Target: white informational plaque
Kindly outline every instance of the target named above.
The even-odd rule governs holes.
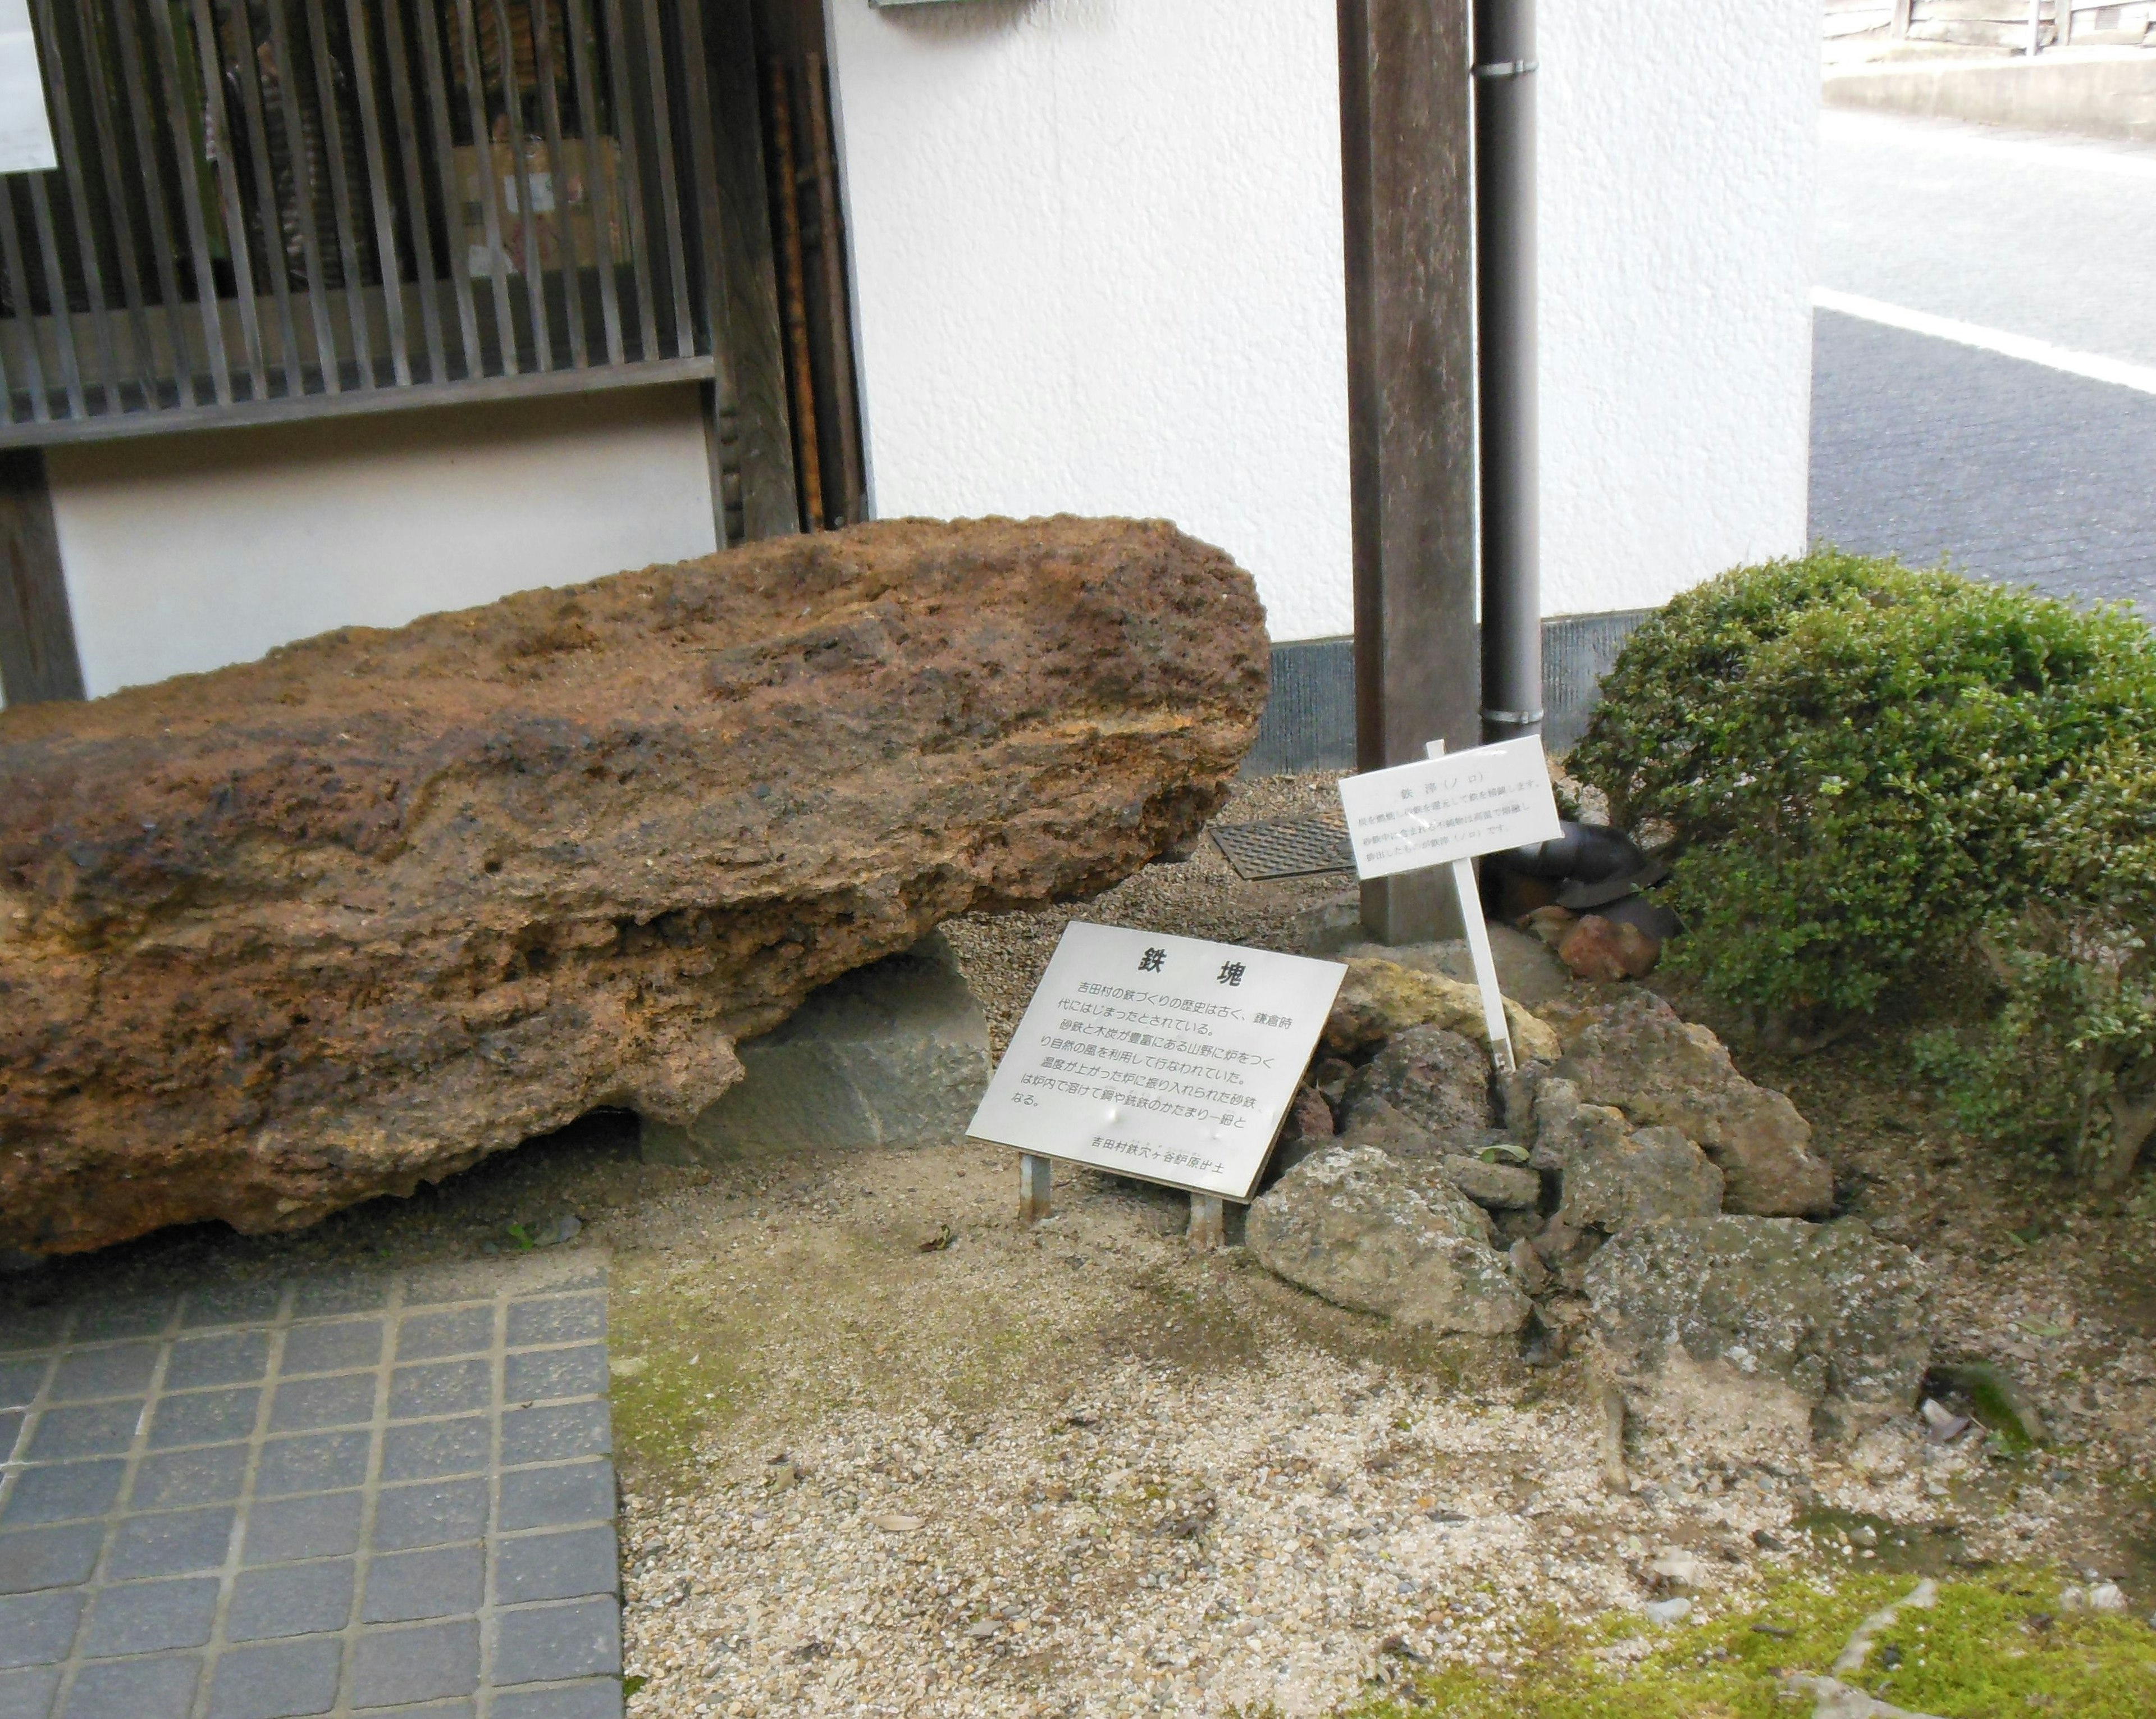
[[[1511,847],[1556,839],[1562,832],[1541,738],[1530,736],[1340,780],[1338,787],[1359,877],[1373,878],[1451,863]]]
[[[1238,1201],[1250,1197],[1347,971],[1341,964],[1183,937],[1075,922],[1067,927],[968,1131],[973,1137],[1141,1179]]]
[[[28,0],[0,0],[0,173],[54,171],[58,166],[35,40],[33,33]]]

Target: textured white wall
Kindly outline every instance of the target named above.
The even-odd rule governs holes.
[[[1756,0],[1637,0],[1625,6],[1548,0],[1541,7],[1540,91],[1544,612],[1556,614],[1644,607],[1738,562],[1800,551],[1806,542],[1813,211],[1820,83],[1817,8],[1762,5]]]
[[[1335,0],[1019,0],[873,9],[863,0],[829,0],[855,281],[860,368],[874,505],[880,516],[1073,512],[1163,516],[1234,554],[1255,577],[1276,639],[1336,634],[1352,625]]]
[[[1351,621],[1335,0],[1019,0],[874,9],[864,0],[830,0],[874,499],[882,515],[1082,511],[1164,515],[1232,552],[1255,574],[1276,640],[1346,631]],[[1819,80],[1815,15],[1741,0],[1645,0],[1626,8],[1555,0],[1542,8],[1542,207],[1545,610],[1552,614],[1643,607],[1739,560],[1800,549],[1804,541],[1809,401],[1811,191]]]
[[[65,577],[90,695],[253,658],[275,645],[346,625],[396,626],[424,614],[480,604],[519,589],[583,580],[627,568],[710,553],[715,546],[708,466],[696,392],[693,387],[653,389],[53,449],[48,465]]]

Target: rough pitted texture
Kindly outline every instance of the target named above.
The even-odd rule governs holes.
[[[1254,1254],[1273,1273],[1338,1305],[1442,1332],[1502,1335],[1519,1330],[1531,1310],[1510,1262],[1491,1246],[1491,1222],[1480,1209],[1442,1181],[1420,1176],[1377,1147],[1333,1147],[1303,1161],[1250,1207],[1245,1234]]]
[[[1721,1212],[1724,1177],[1695,1143],[1674,1129],[1657,1126],[1641,1130],[1613,1140],[1599,1140],[1574,1152],[1563,1173],[1563,1198],[1558,1217],[1572,1228],[1614,1233],[1656,1219],[1712,1217]]]
[[[1625,1389],[1628,1408],[1656,1432],[1757,1454],[1807,1444],[1815,1434],[1845,1440],[1914,1407],[1929,1355],[1929,1280],[1917,1257],[1851,1218],[1819,1226],[1790,1219],[1722,1216],[1647,1223],[1617,1237],[1596,1253],[1584,1275],[1603,1365]]]
[[[1361,1108],[1371,1099],[1380,1099],[1431,1134],[1489,1127],[1495,1119],[1491,1085],[1492,1068],[1488,1050],[1443,1027],[1424,1025],[1409,1028],[1389,1038],[1374,1058],[1352,1077],[1346,1092],[1347,1114],[1351,1130]]]
[[[1346,1056],[1380,1042],[1410,1027],[1427,1023],[1448,1029],[1486,1047],[1489,1039],[1478,989],[1472,985],[1411,970],[1386,959],[1359,957],[1347,960],[1348,971],[1322,1032],[1326,1048]],[[1554,1061],[1561,1053],[1558,1036],[1551,1027],[1509,997],[1503,1000],[1508,1031],[1519,1061]]]
[[[1163,523],[1064,520],[897,522],[774,543],[424,619],[403,630],[327,634],[250,664],[77,705],[32,705],[0,721],[0,1249],[81,1250],[174,1222],[220,1217],[247,1231],[296,1226],[372,1194],[406,1191],[606,1103],[685,1125],[739,1075],[733,1041],[776,1025],[818,984],[912,944],[944,918],[1096,893],[1200,828],[1253,737],[1266,688],[1266,641],[1253,585],[1228,558]]]
[[[1730,1212],[1765,1216],[1819,1216],[1832,1207],[1832,1176],[1827,1166],[1808,1150],[1812,1130],[1784,1094],[1752,1083],[1735,1069],[1727,1052],[1707,1027],[1683,1022],[1666,1002],[1647,991],[1628,993],[1568,1042],[1556,1073],[1573,1082],[1583,1101],[1620,1108],[1635,1123],[1672,1126],[1699,1144],[1722,1169],[1726,1181],[1724,1208]]]

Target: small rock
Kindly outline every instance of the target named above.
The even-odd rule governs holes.
[[[1612,982],[1645,977],[1659,961],[1661,943],[1630,922],[1614,922],[1598,914],[1589,914],[1569,928],[1558,948],[1558,955],[1576,978],[1594,982]]]
[[[1538,1298],[1547,1292],[1551,1284],[1551,1274],[1532,1241],[1523,1239],[1512,1243],[1507,1255],[1527,1294],[1531,1297]]]
[[[1441,1148],[1435,1135],[1383,1097],[1365,1091],[1348,1099],[1342,1107],[1339,1143],[1358,1147],[1372,1146],[1403,1159],[1432,1158],[1440,1155]]]
[[[1676,1597],[1648,1603],[1643,1607],[1643,1613],[1650,1622],[1658,1626],[1666,1627],[1680,1622],[1691,1613],[1694,1603],[1689,1598]]]
[[[1358,958],[1348,961],[1348,972],[1323,1031],[1323,1043],[1327,1050],[1345,1057],[1383,1042],[1414,1026],[1433,1023],[1487,1046],[1487,1034],[1479,991],[1474,986],[1413,970],[1383,959]],[[1557,1035],[1546,1023],[1508,997],[1505,1007],[1507,1027],[1520,1061],[1554,1061],[1562,1050]]]
[[[2046,1443],[2047,1431],[2035,1406],[2010,1373],[1989,1361],[1941,1365],[1930,1376],[1940,1388],[1962,1395],[1974,1408],[1977,1418],[2010,1445],[2020,1448]]]
[[[1518,922],[1522,929],[1536,937],[1551,950],[1557,950],[1578,919],[1571,910],[1553,903],[1531,910]]]
[[[1539,1083],[1533,1105],[1531,1165],[1544,1172],[1560,1173],[1584,1152],[1619,1148],[1630,1129],[1622,1111],[1612,1106],[1583,1104],[1575,1083],[1550,1074]]]
[[[1326,1098],[1312,1086],[1299,1087],[1273,1151],[1272,1169],[1281,1174],[1335,1139],[1335,1122],[1332,1110]]]
[[[1647,1561],[1645,1571],[1660,1588],[1697,1592],[1709,1584],[1709,1567],[1691,1552],[1678,1548],[1663,1551]]]
[[[1493,1211],[1532,1210],[1539,1204],[1542,1189],[1541,1178],[1532,1171],[1463,1155],[1446,1155],[1437,1160],[1436,1171],[1476,1204]]]
[[[1250,1207],[1246,1235],[1254,1254],[1272,1273],[1343,1306],[1437,1330],[1504,1336],[1521,1329],[1531,1310],[1507,1259],[1490,1247],[1490,1220],[1481,1209],[1448,1186],[1411,1175],[1406,1166],[1377,1148],[1336,1146],[1299,1165]]]
[[[2061,1588],[2058,1604],[2061,1613],[2084,1611],[2106,1614],[2122,1614],[2127,1610],[2127,1600],[2121,1588],[2115,1583],[2104,1582],[2088,1586],[2069,1585]]]
[[[1559,1219],[1576,1229],[1597,1229],[1612,1234],[1661,1219],[1712,1217],[1722,1210],[1724,1176],[1695,1143],[1671,1127],[1649,1127],[1610,1141],[1606,1128],[1584,1130],[1563,1172]]]
[[[1955,1414],[1932,1398],[1926,1397],[1920,1407],[1920,1413],[1926,1423],[1928,1439],[1934,1444],[1943,1444],[1950,1442],[1969,1428],[1972,1423],[1969,1417]]]
[[[648,1357],[639,1356],[622,1357],[610,1360],[608,1365],[610,1377],[617,1380],[633,1380],[641,1376],[648,1371],[649,1364]]]
[[[1432,1025],[1408,1027],[1389,1039],[1375,1058],[1350,1080],[1347,1094],[1348,1114],[1352,1119],[1359,1105],[1372,1098],[1381,1099],[1422,1128],[1434,1134],[1457,1129],[1486,1129],[1496,1120],[1488,1052],[1453,1032]]]
[[[871,1525],[886,1533],[909,1533],[918,1530],[924,1525],[923,1519],[915,1516],[896,1513],[882,1513],[870,1516]]]

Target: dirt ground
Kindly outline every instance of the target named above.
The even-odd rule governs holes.
[[[1789,1572],[2050,1568],[2056,1580],[2118,1580],[2138,1618],[2156,1605],[2155,1197],[2098,1202],[1957,1135],[1915,1088],[1892,1029],[1789,1065],[1739,1056],[1748,1073],[1790,1092],[1835,1166],[1845,1207],[1927,1257],[1941,1281],[1937,1354],[2006,1365],[2042,1408],[2053,1443],[2019,1456],[1977,1436],[1935,1446],[1913,1416],[1840,1461],[1780,1471],[1728,1467],[1707,1451],[1634,1450],[1630,1490],[1606,1488],[1574,1306],[1549,1311],[1550,1336],[1526,1346],[1415,1336],[1332,1307],[1270,1278],[1240,1248],[1194,1255],[1178,1197],[1088,1173],[1061,1172],[1050,1222],[1020,1230],[1011,1154],[964,1142],[905,1153],[786,1155],[685,1170],[641,1164],[630,1119],[596,1116],[408,1201],[377,1201],[293,1238],[181,1231],[0,1284],[0,1306],[178,1275],[251,1278],[337,1264],[406,1265],[511,1247],[570,1213],[583,1222],[571,1246],[609,1248],[633,1719],[801,1713],[1044,1715],[1327,1713],[1373,1699],[1446,1666],[1517,1666],[1558,1623],[1639,1613],[1656,1552],[1689,1547],[1705,1567],[1701,1614],[1758,1596]],[[1341,891],[1339,878],[1245,885],[1207,843],[1185,864],[1155,866],[1081,911],[1088,918],[1282,948],[1294,914]],[[948,928],[1001,1043],[1070,910]],[[1326,778],[1246,784],[1223,820],[1296,815],[1332,804]]]

